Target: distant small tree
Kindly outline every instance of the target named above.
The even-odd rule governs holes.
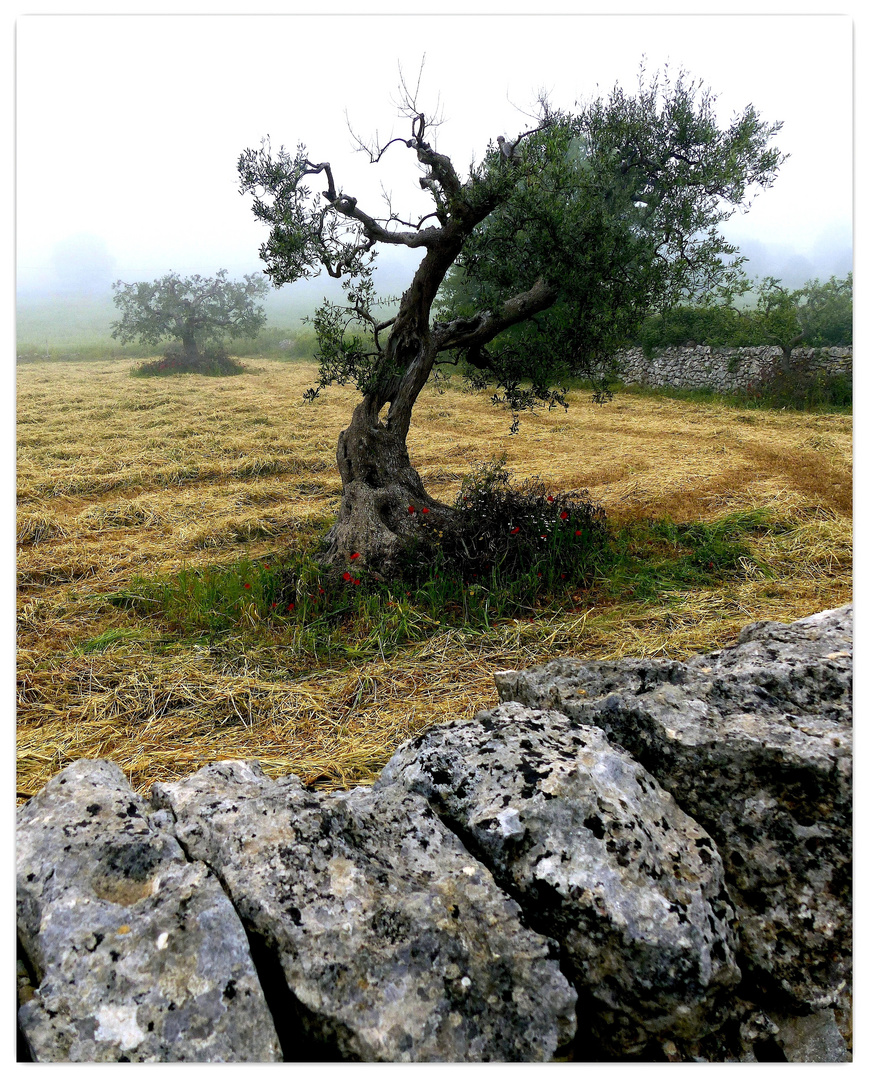
[[[152,282],[114,282],[114,303],[122,311],[122,317],[112,324],[112,336],[124,343],[137,340],[146,345],[157,345],[166,339],[181,341],[185,359],[195,362],[204,346],[218,344],[226,338],[255,337],[266,322],[265,310],[255,302],[265,297],[269,290],[268,283],[259,275],[247,275],[240,281],[227,280],[227,271],[221,268],[212,279],[196,275],[186,278],[172,272]]]
[[[779,279],[767,277],[759,284],[756,308],[748,314],[752,325],[752,335],[757,341],[779,346],[782,350],[786,367],[790,365],[792,350],[798,346],[814,347],[851,344],[853,316],[853,275],[849,273],[845,279],[831,278],[824,284],[816,279],[795,290],[783,288]]]

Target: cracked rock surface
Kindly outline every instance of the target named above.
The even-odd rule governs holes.
[[[852,610],[850,605],[787,624],[768,622],[746,626],[737,645],[683,663],[665,660],[590,662],[562,659],[519,672],[501,672],[494,676],[501,700],[561,711],[576,725],[596,725],[638,760],[712,836],[723,858],[730,893],[738,909],[742,963],[753,975],[798,1004],[816,1010],[842,1003],[850,983],[851,898]]]
[[[251,762],[222,762],[175,784],[154,785],[155,802],[175,814],[177,835],[191,857],[205,861],[217,871],[246,924],[278,954],[295,1016],[313,1041],[335,1046],[344,1058],[369,1061],[544,1061],[573,1036],[576,994],[551,957],[551,942],[521,925],[518,906],[497,887],[491,875],[438,820],[424,800],[396,786],[328,795],[308,792],[294,776],[271,781]]]
[[[19,1011],[19,1022],[34,1061],[280,1061],[277,1037],[249,952],[246,936],[236,913],[216,878],[203,863],[188,863],[176,840],[149,820],[147,805],[133,792],[120,769],[111,762],[81,760],[65,769],[19,811],[17,846],[19,936],[39,985]]]
[[[517,898],[532,925],[544,928],[561,943],[568,971],[589,1007],[582,1014],[592,1028],[604,1028],[610,1048],[627,1056],[642,1050],[648,1037],[697,1039],[722,1023],[727,1014],[727,993],[741,978],[735,959],[734,912],[724,884],[721,860],[710,837],[643,768],[598,729],[574,724],[563,714],[510,703],[466,721],[436,727],[399,750],[383,772],[377,787],[398,783],[424,796],[441,817],[493,871],[499,884]]]

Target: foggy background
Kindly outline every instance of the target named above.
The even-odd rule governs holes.
[[[378,133],[381,142],[408,132],[396,109],[400,76],[414,89],[422,66],[418,106],[444,119],[433,140],[462,173],[500,133],[510,137],[532,125],[527,115],[542,90],[561,108],[607,93],[617,81],[631,93],[643,62],[648,72],[682,67],[717,93],[721,122],[753,103],[765,121],[784,121],[775,145],[789,155],[772,190],[758,193],[748,214],[738,213],[723,231],[749,258],[749,275],[780,277],[788,287],[852,270],[852,29],[850,16],[784,15],[360,15],[259,16],[25,15],[16,24],[16,230],[18,337],[25,336],[35,314],[60,313],[63,333],[109,331],[112,281],[150,280],[169,271],[210,276],[224,266],[233,278],[263,269],[257,253],[268,232],[252,218],[251,197],[238,194],[238,154],[270,135],[273,149],[304,142],[312,159],[331,161],[337,183],[374,216],[383,212],[382,184],[403,217],[427,210],[414,155],[398,143],[376,167],[354,149],[348,125],[366,140]],[[292,322],[337,288],[325,275],[284,287],[267,303],[271,321]],[[421,253],[386,250],[379,256],[378,289],[382,294],[401,293]]]

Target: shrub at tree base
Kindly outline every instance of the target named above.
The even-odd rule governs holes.
[[[409,505],[406,511],[419,522],[419,535],[399,564],[402,578],[415,584],[431,574],[432,569],[467,582],[496,575],[507,583],[528,574],[546,590],[561,583],[588,586],[594,577],[597,560],[609,544],[604,511],[584,498],[587,492],[550,494],[544,482],[536,478],[514,487],[502,460],[480,466],[465,479],[455,503],[457,514],[430,525],[426,507]]]
[[[138,377],[159,376],[168,376],[182,374],[197,374],[211,376],[227,376],[247,373],[249,369],[238,360],[228,355],[222,348],[205,349],[195,357],[189,357],[181,350],[168,350],[162,359],[143,362],[132,369],[131,374]]]
[[[347,566],[285,566],[278,572],[273,603],[276,613],[291,611],[304,618],[315,615],[334,625],[347,617],[358,618],[363,609],[381,601],[388,606],[406,602],[433,617],[473,625],[484,625],[491,619],[532,615],[543,599],[559,597],[572,605],[571,594],[590,587],[600,569],[610,561],[611,542],[603,509],[574,493],[549,494],[543,482],[535,479],[514,488],[502,461],[478,467],[463,483],[453,515],[436,517],[425,504],[408,504],[406,511],[416,524],[416,536],[408,544],[388,581],[378,572],[367,569],[362,553],[351,553]]]

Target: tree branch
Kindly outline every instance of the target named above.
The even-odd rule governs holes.
[[[495,311],[483,311],[471,318],[458,318],[445,323],[435,321],[432,332],[432,340],[438,352],[455,349],[480,348],[508,328],[552,306],[558,296],[558,289],[539,278],[530,290],[516,295],[507,300]]]

